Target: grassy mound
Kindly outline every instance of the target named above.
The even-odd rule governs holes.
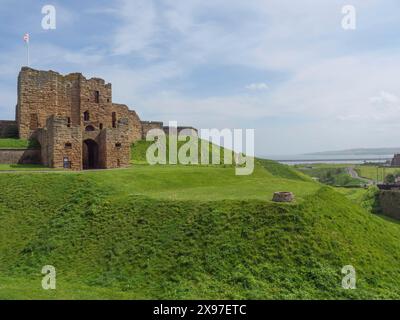
[[[253,176],[239,177],[234,175],[234,168],[187,166],[148,166],[138,165],[126,170],[69,174],[2,174],[0,181],[0,298],[167,298],[171,299],[224,298],[236,299],[293,298],[400,298],[400,290],[396,284],[400,281],[397,265],[400,257],[400,225],[374,216],[329,187],[324,187],[290,168],[268,161],[258,161]],[[52,264],[57,270],[57,291],[41,291],[41,267]],[[341,267],[352,264],[357,270],[357,290],[344,290],[341,286]],[[298,201],[293,204],[278,204],[268,201],[276,190],[294,191]]]
[[[303,181],[312,181],[309,177],[294,169],[290,167],[271,160],[261,159],[256,159],[256,163],[267,170],[268,172],[274,176],[287,179]]]
[[[1,138],[0,141],[0,149],[18,149],[35,148],[39,147],[38,142],[35,140],[31,140],[12,138]]]
[[[131,157],[132,163],[137,164],[147,164],[146,155],[147,149],[155,142],[140,140],[132,144],[131,151]],[[209,158],[211,163],[212,156],[213,150],[214,145],[215,150],[219,150],[220,155],[220,159],[219,164],[223,164],[223,160],[224,158],[225,152],[230,152],[222,148],[211,143],[207,143]],[[198,158],[199,164],[201,161],[201,141],[199,138],[198,145]],[[168,154],[169,146],[169,139],[167,135],[166,144],[166,151],[167,149],[166,156],[167,162],[169,162],[169,152]],[[182,146],[186,144],[186,141],[178,141],[177,146],[178,152]],[[186,140],[189,141],[189,139]]]

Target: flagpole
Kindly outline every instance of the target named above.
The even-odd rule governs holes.
[[[30,57],[29,42],[30,42],[28,39],[27,44],[27,66],[30,67]]]
[[[30,37],[29,33],[26,33],[24,36],[24,40],[26,44],[27,56],[27,67],[31,66],[30,65]]]

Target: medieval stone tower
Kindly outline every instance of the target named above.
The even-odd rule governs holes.
[[[16,109],[16,121],[20,138],[29,139],[34,138],[41,144],[41,160],[44,165],[55,168],[69,168],[74,170],[124,167],[129,165],[131,143],[142,138],[145,133],[144,127],[151,127],[152,122],[141,122],[135,111],[131,111],[126,105],[116,104],[112,102],[112,85],[99,78],[86,79],[81,73],[75,73],[64,76],[54,71],[38,71],[24,66],[19,73],[18,82],[18,101]],[[154,122],[157,126],[162,128],[162,123]]]

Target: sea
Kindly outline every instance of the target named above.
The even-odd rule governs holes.
[[[320,163],[335,164],[355,164],[374,163],[383,164],[389,161],[393,158],[393,154],[389,155],[373,155],[375,154],[367,155],[360,155],[336,154],[334,155],[270,155],[260,157],[267,159],[274,160],[283,164],[291,165],[306,164]]]

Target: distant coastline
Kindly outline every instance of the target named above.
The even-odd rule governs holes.
[[[331,154],[319,153],[317,154],[310,154],[288,155],[277,155],[263,156],[262,158],[273,160],[285,164],[293,165],[300,164],[322,163],[341,164],[361,164],[370,162],[371,163],[385,163],[393,158],[393,154],[366,154],[362,155],[352,154]]]
[[[309,153],[303,154],[306,156],[319,156],[338,155],[342,155],[363,156],[369,155],[384,156],[390,155],[392,156],[397,153],[400,153],[400,147],[394,147],[392,148],[359,148],[349,149],[334,151],[328,151]]]

